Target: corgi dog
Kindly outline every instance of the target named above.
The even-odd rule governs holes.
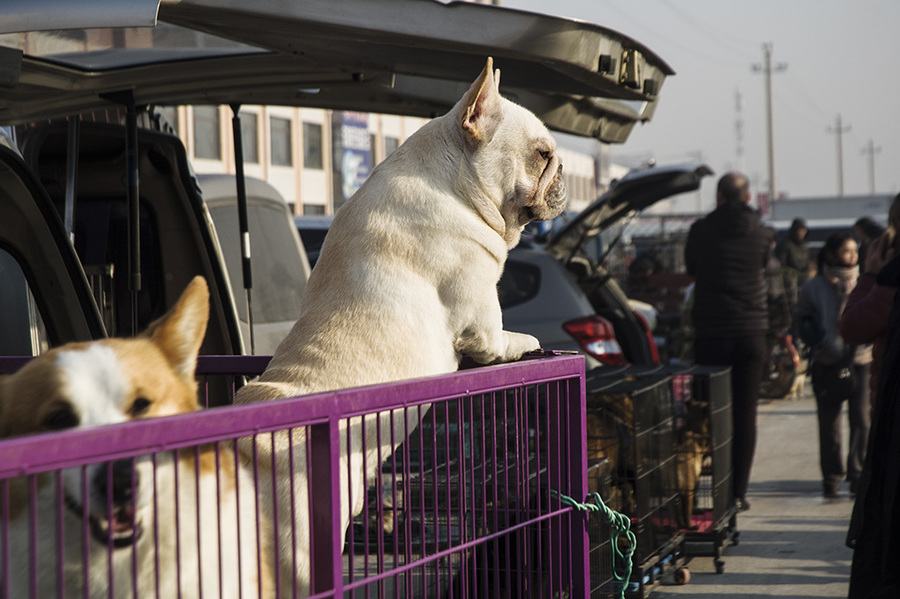
[[[8,584],[10,597],[55,597],[61,588],[67,597],[254,597],[274,595],[272,574],[266,547],[257,552],[257,540],[272,537],[257,521],[254,478],[235,461],[233,451],[225,443],[77,467],[9,481],[9,555],[0,544],[0,565],[8,561]],[[174,307],[137,338],[73,343],[56,348],[32,360],[14,374],[0,378],[0,438],[121,423],[133,420],[189,413],[199,409],[195,367],[209,316],[209,292],[204,278],[195,277]],[[37,588],[32,588],[31,574],[36,572]]]

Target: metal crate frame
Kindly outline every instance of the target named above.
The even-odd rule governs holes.
[[[430,588],[419,584],[435,577],[458,597],[520,595],[525,591],[545,596],[585,596],[590,582],[586,518],[552,497],[551,491],[574,497],[587,496],[584,444],[584,363],[581,357],[556,357],[462,371],[445,376],[326,393],[247,406],[229,406],[183,415],[84,429],[0,440],[0,550],[9,557],[9,478],[34,477],[39,473],[249,437],[257,438],[293,428],[307,430],[311,485],[316,491],[311,510],[314,530],[331,532],[314,536],[311,542],[312,590],[315,597],[346,597],[368,592],[405,596],[427,596]],[[375,534],[375,552],[368,540],[358,544],[351,525],[345,546],[340,545],[339,422],[344,419],[393,410],[422,410],[428,405],[453,411],[469,425],[456,427],[456,434],[439,434],[439,416],[417,429],[423,447],[435,448],[438,441],[458,459],[444,459],[420,481],[419,497],[430,483],[455,500],[407,503],[401,516],[403,535]],[[266,357],[200,357],[197,371],[203,389],[235,388],[265,367]],[[415,551],[415,518],[424,522],[430,518],[437,531],[445,522],[458,522],[431,548]],[[384,498],[385,473],[412,463],[408,443],[369,484]],[[364,510],[362,521],[397,509],[378,499]],[[8,563],[0,558],[0,597],[8,597]],[[26,359],[0,358],[0,372],[15,371]],[[400,477],[406,497],[412,497],[414,473],[406,472]]]

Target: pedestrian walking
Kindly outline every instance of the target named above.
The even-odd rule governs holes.
[[[819,333],[812,338],[806,334],[811,353],[811,374],[814,393],[816,397],[819,429],[820,466],[823,479],[823,495],[827,498],[839,497],[839,484],[845,478],[849,481],[851,494],[856,493],[865,457],[870,421],[869,390],[869,366],[872,360],[872,345],[850,345],[840,336],[839,319],[849,296],[856,284],[859,272],[858,265],[857,243],[849,233],[831,234],[819,254],[817,275],[802,285],[793,314],[794,327],[799,331],[818,329]],[[842,455],[841,413],[844,402],[848,402],[850,433],[845,467]]]
[[[749,181],[745,175],[733,171],[721,177],[717,187],[717,208],[691,226],[685,248],[685,261],[688,273],[695,277],[692,314],[695,330],[695,361],[699,364],[731,366],[733,428],[732,453],[735,505],[741,511],[748,509],[747,493],[757,437],[756,421],[759,392],[766,355],[766,335],[768,327],[767,285],[763,273],[769,258],[771,235],[762,225],[757,213],[749,207]]]

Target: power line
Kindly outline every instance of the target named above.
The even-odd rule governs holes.
[[[666,7],[684,21],[705,35],[711,41],[718,46],[732,53],[743,61],[747,60],[749,54],[744,48],[732,43],[735,40],[742,41],[734,35],[734,30],[728,30],[726,34],[720,30],[705,23],[701,19],[690,13],[684,10],[671,0],[658,0]]]
[[[672,48],[679,50],[695,58],[710,61],[725,67],[734,67],[738,63],[718,52],[710,52],[707,46],[699,47],[689,43],[684,43],[684,37],[672,37],[668,28],[662,29],[650,26],[646,20],[635,16],[630,10],[617,5],[614,0],[605,0],[604,7],[612,10],[652,36],[656,44],[660,43],[665,44]],[[734,52],[739,52],[732,46],[730,50]],[[683,18],[687,18],[680,14]]]

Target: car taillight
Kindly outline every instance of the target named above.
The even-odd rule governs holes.
[[[650,350],[652,363],[657,365],[660,364],[660,360],[658,346],[646,317],[640,311],[634,311],[633,313],[637,318],[641,324],[648,342],[649,348]]]
[[[628,363],[623,354],[621,347],[615,337],[613,326],[607,319],[595,315],[570,321],[563,324],[563,329],[576,340],[585,352],[606,365],[624,365]]]

